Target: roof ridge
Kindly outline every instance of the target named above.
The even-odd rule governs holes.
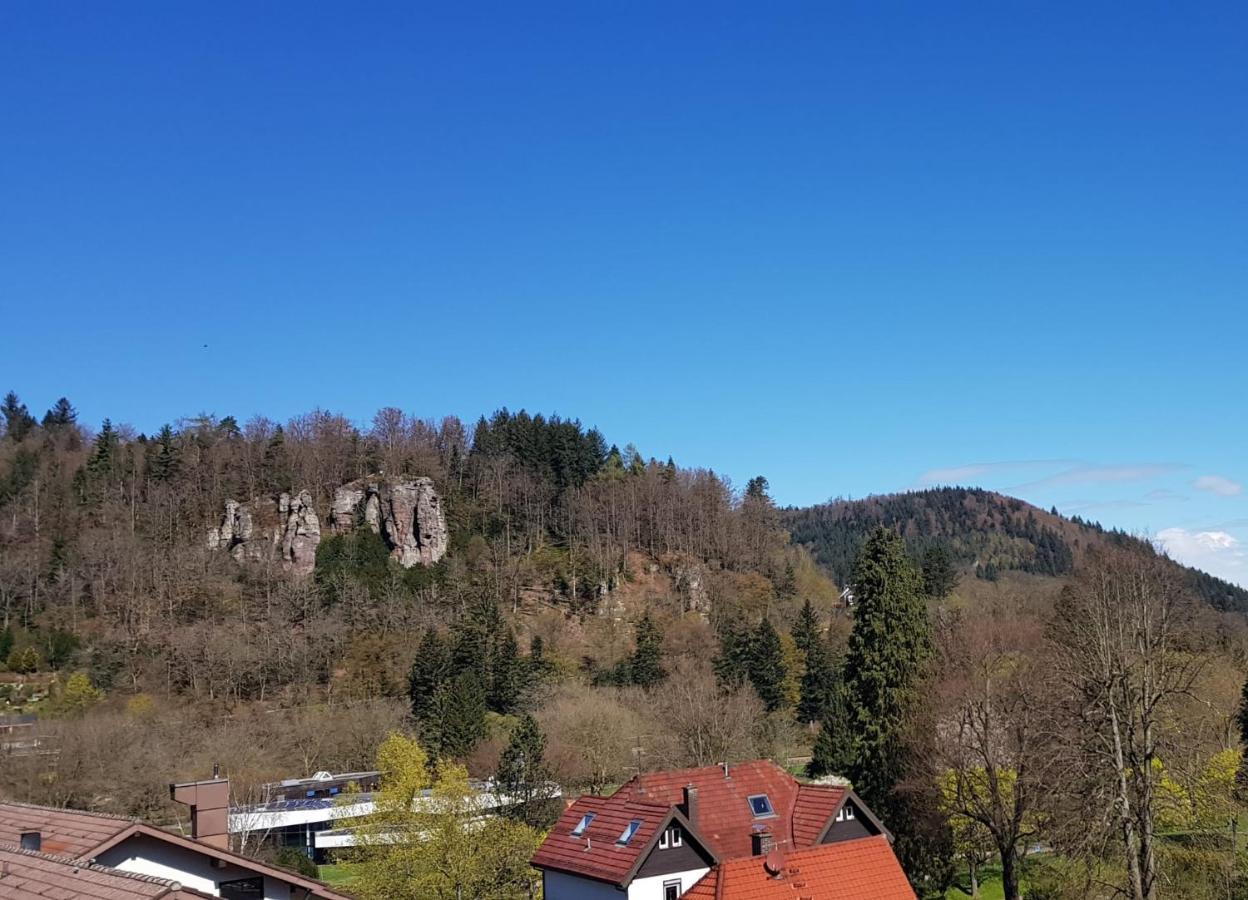
[[[93,863],[90,859],[64,856],[26,849],[16,845],[0,842],[0,851],[16,853],[20,855],[54,862],[93,872],[98,872],[179,889],[183,886],[179,882],[141,873],[130,872],[99,864]]]
[[[132,823],[140,821],[138,818],[116,814],[84,810],[68,807],[55,807],[18,801],[0,800],[0,807],[14,807],[58,813],[66,813],[127,822]]]

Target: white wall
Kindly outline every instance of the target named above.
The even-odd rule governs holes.
[[[232,865],[217,869],[210,865],[210,857],[200,853],[143,835],[136,835],[95,858],[99,863],[123,871],[147,875],[180,882],[184,887],[219,897],[216,887],[216,883],[254,876],[254,871]],[[290,884],[266,876],[264,884],[264,900],[290,900]]]
[[[543,871],[544,900],[623,900],[625,894],[613,886],[604,882],[555,871]]]
[[[628,891],[628,900],[663,900],[664,895],[663,890],[664,883],[678,879],[681,883],[681,893],[687,892],[709,869],[704,867],[698,869],[663,875],[635,879],[630,885]]]

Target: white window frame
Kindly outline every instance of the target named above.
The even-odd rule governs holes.
[[[664,896],[663,900],[667,900],[667,889],[671,887],[676,887],[676,897],[679,898],[683,892],[681,879],[675,879],[673,880],[668,880],[663,882],[663,886]]]
[[[665,829],[659,840],[658,849],[662,850],[680,847],[683,845],[683,833],[679,825],[673,825]]]

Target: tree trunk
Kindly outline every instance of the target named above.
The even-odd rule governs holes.
[[[1002,883],[1004,900],[1020,900],[1019,875],[1016,855],[1013,847],[1000,849],[1000,855],[1002,866]]]

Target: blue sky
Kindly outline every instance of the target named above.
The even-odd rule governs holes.
[[[1247,361],[1248,310],[1248,5],[1238,4],[548,4],[13,3],[0,4],[0,389],[14,388],[39,411],[66,393],[90,424],[109,416],[146,430],[195,412],[281,418],[321,405],[363,421],[382,405],[472,417],[500,406],[560,412],[599,425],[611,440],[744,479],[763,472],[781,503],[805,503],[950,481],[979,484],[1167,540],[1174,554],[1248,585]]]

